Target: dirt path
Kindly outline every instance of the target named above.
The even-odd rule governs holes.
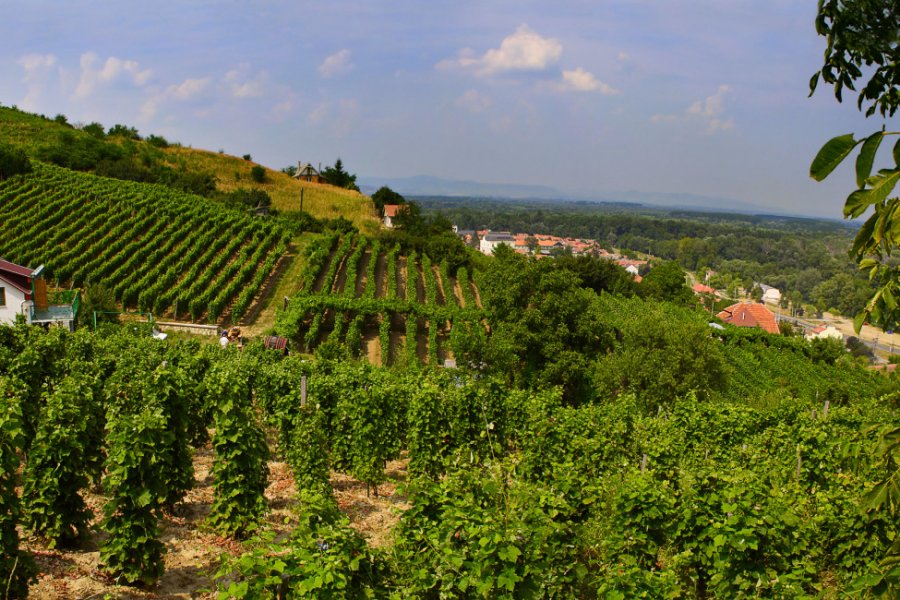
[[[335,281],[332,287],[331,293],[336,295],[342,293],[346,285],[347,269],[347,264],[353,253],[353,248],[347,252],[341,261],[335,276]]]
[[[418,303],[425,304],[427,300],[424,281],[424,273],[421,268],[421,264],[417,261],[413,266],[413,277],[415,277],[416,298]]]
[[[399,257],[396,272],[397,281],[394,283],[396,284],[397,298],[401,300],[406,300],[407,293],[408,271],[408,257]]]
[[[387,262],[386,256],[384,253],[380,253],[377,258],[375,273],[375,298],[384,298],[387,294],[386,278]]]
[[[457,277],[452,277],[451,280],[453,294],[457,304],[461,308],[465,308],[465,301],[461,286]]]
[[[117,598],[122,599],[215,599],[213,576],[223,555],[237,556],[245,550],[242,543],[216,535],[204,527],[213,499],[211,468],[215,455],[209,445],[194,452],[195,483],[183,502],[177,505],[172,514],[165,515],[161,522],[161,539],[166,546],[165,573],[155,587],[142,589],[116,585],[99,570],[99,549],[106,534],[99,533],[99,524],[105,497],[89,493],[85,494],[87,505],[94,513],[88,538],[80,549],[51,549],[23,535],[23,547],[31,551],[39,570],[37,580],[29,587],[30,598],[53,600]],[[408,459],[388,462],[386,473],[388,481],[378,487],[378,496],[366,496],[366,485],[345,474],[332,472],[331,482],[339,507],[350,519],[352,527],[361,533],[371,547],[383,547],[390,543],[392,529],[409,503],[397,492],[397,485],[406,481]],[[296,505],[295,484],[289,468],[284,462],[270,461],[266,494],[269,510],[264,519],[264,527],[286,535],[295,524],[294,510]]]
[[[483,305],[478,288],[473,281],[469,281],[469,285],[474,297],[478,308],[483,310]]]
[[[322,267],[316,278],[313,288],[312,293],[320,293],[324,286],[325,282],[324,280],[327,273],[329,272],[331,264],[335,259],[337,248],[332,248],[327,258],[323,263]]]
[[[439,305],[447,305],[446,294],[444,288],[444,281],[439,267],[432,265],[431,269],[436,285],[437,296],[436,300]]]
[[[360,260],[357,271],[357,278],[355,286],[355,297],[362,297],[368,284],[367,272],[369,263],[372,258],[372,251],[370,245],[365,251]]]
[[[363,328],[362,343],[367,359],[372,365],[379,366],[383,366],[381,348],[377,321],[373,324],[368,324]]]

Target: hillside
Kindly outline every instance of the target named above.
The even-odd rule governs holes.
[[[249,173],[256,163],[222,153],[212,152],[169,142],[160,136],[148,135],[142,140],[135,129],[124,126],[113,126],[120,134],[109,135],[100,124],[72,126],[61,116],[52,119],[7,107],[0,107],[0,142],[22,149],[33,159],[39,159],[82,171],[95,171],[99,162],[105,167],[124,159],[137,163],[151,171],[171,170],[176,176],[198,178],[211,177],[217,190],[227,193],[239,188],[265,190],[272,198],[274,208],[287,211],[299,210],[300,190],[304,190],[304,211],[319,219],[347,218],[362,230],[373,231],[379,226],[371,202],[365,195],[327,185],[296,181],[280,171],[267,169],[264,183],[255,183]]]
[[[62,287],[80,287],[90,283],[100,283],[113,292],[123,308],[207,320],[214,322],[227,312],[233,321],[243,315],[287,248],[288,234],[276,225],[233,211],[224,211],[216,205],[166,187],[108,179],[35,162],[33,173],[0,182],[0,255],[16,263],[32,266],[45,265],[48,277]]]

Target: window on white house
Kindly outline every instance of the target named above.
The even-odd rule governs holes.
[[[6,306],[6,302],[5,289],[4,287],[0,287],[0,307],[4,307]]]

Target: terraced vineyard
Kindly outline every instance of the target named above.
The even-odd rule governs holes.
[[[401,255],[399,247],[384,248],[380,242],[359,234],[342,236],[332,232],[308,247],[306,267],[299,283],[300,292],[289,301],[288,308],[277,315],[276,328],[279,334],[292,338],[310,352],[325,343],[346,347],[354,357],[365,353],[374,364],[415,366],[421,364],[438,364],[454,356],[470,336],[485,336],[484,313],[477,299],[478,290],[465,267],[453,275],[445,264],[435,266],[426,255]]]
[[[123,307],[161,315],[214,322],[229,316],[233,323],[246,312],[285,251],[289,239],[281,228],[248,216],[223,211],[206,200],[165,187],[107,179],[37,163],[32,174],[10,178],[0,184],[0,255],[16,263],[33,266],[45,264],[48,276],[62,286],[80,287],[90,283],[101,283],[113,291]]]

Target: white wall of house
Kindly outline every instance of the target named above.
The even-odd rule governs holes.
[[[480,250],[483,254],[492,255],[495,249],[501,244],[505,244],[513,248],[515,243],[514,239],[502,240],[490,240],[483,237],[480,241]]]
[[[771,288],[766,290],[762,297],[763,303],[774,304],[779,304],[781,300],[781,294],[779,290],[775,288]]]
[[[25,294],[0,277],[0,308],[0,323],[7,324],[15,324],[16,315],[21,314],[23,304],[25,301]]]

